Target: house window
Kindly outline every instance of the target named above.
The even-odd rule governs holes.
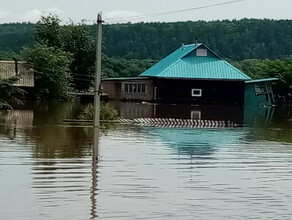
[[[199,57],[206,57],[207,55],[207,49],[197,49],[196,51],[196,55]]]
[[[267,93],[267,90],[265,85],[261,84],[254,84],[254,88],[256,96],[259,96],[264,94]]]
[[[125,83],[124,86],[124,92],[128,94],[146,94],[146,84],[142,84],[130,83]]]
[[[192,97],[202,97],[202,89],[192,89],[191,92]]]
[[[193,110],[195,111],[191,111],[191,119],[196,120],[201,120],[201,111]]]

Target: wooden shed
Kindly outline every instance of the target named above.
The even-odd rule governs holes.
[[[33,70],[27,62],[21,61],[0,61],[0,78],[7,79],[7,78],[16,77],[19,79],[15,86],[24,87],[34,87],[34,72]]]

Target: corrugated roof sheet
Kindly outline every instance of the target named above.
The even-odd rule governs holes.
[[[265,79],[258,79],[245,81],[245,83],[257,83],[270,82],[274,82],[280,80],[277,78],[267,78]]]
[[[251,78],[246,75],[236,68],[231,65],[227,61],[223,60],[207,48],[209,55],[206,57],[197,57],[194,51],[203,44],[195,44],[193,45],[187,45],[180,48],[152,67],[144,72],[140,76],[156,77],[163,78],[175,78],[198,79],[211,79],[234,80],[250,80]]]

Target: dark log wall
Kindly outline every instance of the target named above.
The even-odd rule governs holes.
[[[226,81],[220,80],[216,81],[208,80],[190,80],[168,79],[155,79],[155,85],[157,88],[157,101],[174,102],[188,102],[192,103],[227,104],[244,105],[244,81]],[[202,97],[192,97],[192,89],[202,89]]]

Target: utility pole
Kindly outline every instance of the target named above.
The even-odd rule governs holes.
[[[100,121],[100,106],[101,84],[101,60],[101,56],[102,36],[102,18],[101,13],[99,13],[97,18],[97,22],[98,30],[97,37],[96,56],[95,78],[94,93],[94,127],[99,127]]]

